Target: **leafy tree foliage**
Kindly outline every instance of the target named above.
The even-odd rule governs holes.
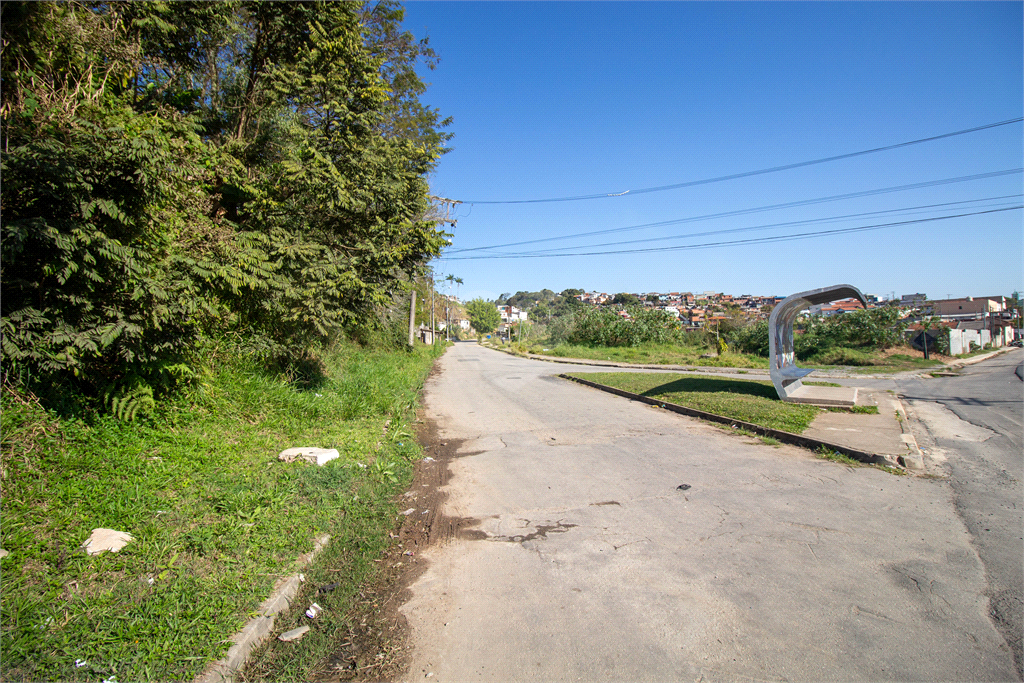
[[[467,303],[465,307],[467,315],[473,328],[478,332],[484,334],[488,334],[494,331],[501,323],[501,317],[495,305],[486,301],[481,298],[477,298]]]
[[[329,2],[199,2],[79,3],[2,3],[2,109],[2,325],[5,374],[41,384],[71,386],[125,409],[128,396],[144,397],[190,373],[201,338],[231,334],[268,359],[307,359],[335,336],[373,326],[393,298],[447,242],[433,214],[426,180],[451,138],[437,112],[418,103],[425,86],[414,72],[418,60],[437,61],[426,44],[399,30],[403,10],[392,1],[368,6]]]

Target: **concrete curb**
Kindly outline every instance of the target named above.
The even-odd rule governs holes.
[[[871,453],[800,435],[764,427],[750,423],[678,405],[563,374],[559,377],[626,398],[662,408],[677,413],[735,427],[739,427],[759,435],[771,437],[783,442],[811,449],[825,448],[841,453],[859,461],[869,464],[881,464],[889,466],[904,467],[904,463],[900,461],[904,456],[888,456]]]
[[[234,643],[222,659],[209,665],[203,673],[195,679],[195,683],[233,683],[235,675],[244,665],[251,651],[273,632],[276,615],[288,608],[298,591],[301,582],[300,573],[277,582],[271,596],[260,605],[257,615],[248,622],[244,628],[230,639]],[[316,538],[313,550],[299,557],[298,562],[300,567],[307,565],[320,553],[330,540],[329,534]]]
[[[1015,347],[1003,347],[990,353],[977,356],[968,359],[952,362],[945,367],[949,368],[958,368],[975,364],[999,355],[1005,353],[1012,351]]]
[[[917,443],[916,438],[910,430],[909,424],[910,420],[905,408],[899,398],[892,398],[895,404],[898,412],[902,418],[899,422],[902,434],[901,437],[908,449],[909,453],[903,457],[903,465],[909,469],[920,470],[925,470],[923,454]]]

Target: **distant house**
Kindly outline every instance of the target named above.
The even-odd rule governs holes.
[[[527,312],[522,310],[517,307],[509,305],[500,305],[496,307],[500,316],[503,324],[507,324],[527,320],[528,316]]]
[[[813,315],[831,316],[864,308],[858,300],[850,298],[827,304],[819,304],[812,306],[807,310]]]
[[[968,297],[963,298],[931,301],[925,304],[925,308],[930,310],[932,315],[945,316],[959,316],[1000,313],[1006,310],[1006,300],[1004,296],[992,297]]]

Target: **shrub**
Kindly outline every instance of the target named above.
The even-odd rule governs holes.
[[[659,344],[682,343],[685,338],[675,318],[668,312],[638,307],[628,309],[632,319],[626,319],[612,311],[589,306],[576,311],[569,321],[554,321],[551,326],[552,343],[565,342],[587,346],[634,347],[650,343]]]
[[[767,321],[759,321],[734,331],[730,336],[730,340],[735,348],[742,352],[767,357],[769,353],[769,334]]]

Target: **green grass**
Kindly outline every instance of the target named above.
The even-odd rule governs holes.
[[[238,359],[216,359],[214,367],[190,392],[160,406],[153,417],[127,424],[104,416],[89,420],[59,420],[28,397],[5,388],[3,395],[1,546],[11,554],[2,560],[2,640],[4,680],[95,681],[115,674],[118,680],[190,680],[228,649],[224,641],[244,624],[278,579],[296,572],[295,557],[310,550],[316,535],[329,534],[340,588],[331,607],[340,610],[372,570],[395,522],[395,496],[411,479],[412,463],[420,453],[407,424],[432,359],[431,349],[422,348],[411,354],[347,350],[329,359],[329,378],[314,390],[302,391]],[[117,554],[86,555],[78,548],[96,526],[129,532],[136,539]],[[337,448],[342,456],[322,467],[277,461],[278,451],[299,445]]]
[[[571,373],[572,376],[703,411],[755,424],[760,426],[800,434],[822,410],[813,406],[780,402],[771,382],[734,379],[667,373]]]
[[[721,356],[701,357],[710,354],[706,349],[699,347],[664,345],[646,345],[638,347],[594,347],[562,344],[543,352],[539,345],[531,352],[556,357],[614,361],[619,362],[645,364],[749,368],[768,368],[767,359],[746,354],[728,353]]]
[[[540,344],[531,344],[521,350],[542,355],[565,358],[572,358],[642,364],[699,366],[768,369],[767,358],[741,353],[727,353],[719,357],[701,347],[693,347],[666,345],[647,345],[639,347],[594,347],[563,344],[549,348],[545,352]],[[847,369],[852,367],[856,373],[890,373],[927,369],[943,363],[939,360],[922,358],[900,353],[884,356],[877,351],[858,349],[836,348],[798,362],[799,366],[814,369]],[[829,383],[805,382],[805,384],[834,385]]]

